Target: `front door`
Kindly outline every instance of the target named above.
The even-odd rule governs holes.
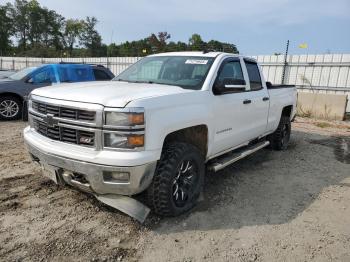
[[[211,154],[215,154],[239,145],[251,139],[251,133],[249,130],[251,127],[251,122],[255,120],[251,118],[252,114],[252,104],[249,102],[250,98],[250,94],[248,85],[242,85],[246,88],[240,89],[231,89],[213,97],[213,111],[215,127],[214,140],[213,146],[211,149]],[[222,82],[226,79],[226,82],[239,83],[244,83],[246,82],[243,74],[241,62],[239,58],[229,58],[224,60],[219,70],[215,83]]]

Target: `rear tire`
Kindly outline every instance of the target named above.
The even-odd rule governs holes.
[[[280,151],[281,150],[286,150],[288,146],[290,140],[291,130],[291,124],[290,117],[286,116],[282,116],[278,127],[276,131],[272,134],[268,136],[268,140],[270,141],[270,146],[272,149]]]
[[[12,96],[4,96],[0,97],[0,120],[17,120],[21,118],[22,114],[23,106],[22,102],[19,98]]]
[[[204,159],[199,150],[194,146],[189,144],[177,142],[173,142],[165,146],[162,153],[161,158],[158,163],[156,171],[151,185],[147,190],[148,202],[156,214],[163,216],[177,216],[189,210],[195,206],[203,187],[205,171]]]

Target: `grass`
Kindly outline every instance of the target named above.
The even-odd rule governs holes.
[[[303,109],[302,106],[298,105],[297,108],[297,110],[296,115],[300,117],[307,118],[311,118],[312,114],[312,111],[310,109],[306,110]]]
[[[326,128],[334,126],[333,125],[329,123],[325,122],[317,122],[315,123],[314,124],[314,125],[321,128]]]

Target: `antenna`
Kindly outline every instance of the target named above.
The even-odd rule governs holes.
[[[286,50],[284,60],[283,70],[281,82],[282,86],[284,84],[285,78],[286,68],[288,64],[287,59],[289,49],[289,45],[290,41],[288,39],[287,41]]]

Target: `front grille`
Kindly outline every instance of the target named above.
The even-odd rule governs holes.
[[[91,111],[76,109],[69,108],[53,105],[48,104],[35,101],[32,101],[32,106],[33,110],[39,113],[44,114],[51,114],[56,117],[64,118],[74,120],[91,121],[95,121],[96,112],[92,111]]]
[[[51,127],[47,126],[47,124],[37,119],[33,119],[33,121],[34,129],[39,133],[44,136],[54,140],[85,146],[93,146],[95,141],[95,133],[86,131],[78,130],[70,128],[63,127],[57,126]]]

